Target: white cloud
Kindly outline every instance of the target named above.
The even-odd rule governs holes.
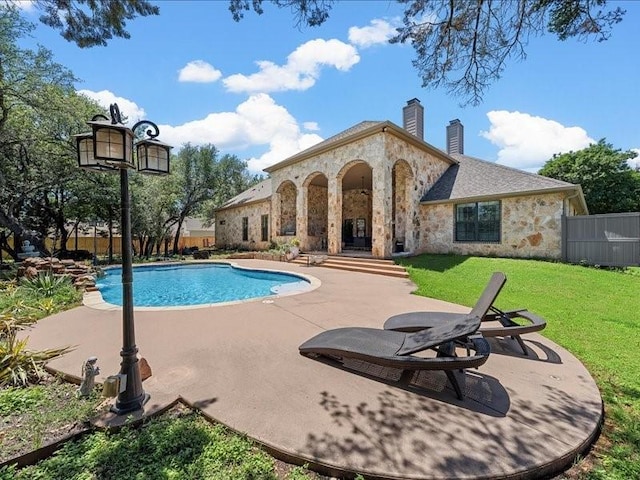
[[[94,92],[89,90],[80,90],[77,92],[95,101],[104,108],[109,109],[109,106],[113,103],[117,103],[120,111],[123,117],[126,117],[126,123],[131,125],[147,116],[144,109],[140,107],[134,102],[125,98],[116,96],[115,94],[107,90],[103,90],[98,92]]]
[[[397,33],[394,24],[382,19],[372,19],[369,26],[361,27],[350,27],[348,31],[348,36],[350,43],[361,48],[366,48],[375,45],[388,43],[389,39]]]
[[[266,146],[269,150],[262,155],[248,159],[249,169],[253,172],[260,172],[265,168],[321,141],[321,137],[315,134],[303,134],[296,120],[283,106],[279,105],[267,94],[257,94],[251,96],[237,107],[234,112],[224,112],[212,113],[203,119],[191,121],[178,126],[160,125],[161,140],[178,147],[187,142],[196,145],[211,143],[224,152],[236,151],[252,147]]]
[[[497,163],[530,171],[536,171],[555,154],[579,150],[597,142],[588,136],[587,132],[579,127],[567,127],[555,121],[519,112],[501,111],[488,111],[487,116],[491,124],[490,129],[479,134],[500,148]]]
[[[305,122],[303,123],[303,127],[305,130],[312,131],[318,131],[320,130],[319,126],[317,122]]]
[[[287,63],[281,66],[269,61],[257,61],[260,71],[250,75],[236,74],[226,77],[223,81],[227,89],[232,92],[245,92],[249,93],[294,90],[305,90],[314,85],[320,74],[321,67],[326,66],[333,67],[341,71],[347,71],[360,60],[357,50],[352,46],[335,39],[328,40],[320,39],[315,39],[301,45],[287,57]]]
[[[195,60],[190,62],[179,71],[179,82],[211,83],[217,81],[222,75],[221,71],[218,70],[208,63],[202,60]]]

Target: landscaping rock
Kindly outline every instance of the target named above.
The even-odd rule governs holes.
[[[150,366],[147,361],[144,357],[143,357],[138,360],[141,379],[141,381],[145,381],[148,378],[152,376],[152,371]]]
[[[38,276],[39,274],[38,270],[34,267],[30,266],[25,269],[24,276],[28,279],[32,279]]]
[[[91,287],[95,287],[95,279],[93,267],[84,263],[68,259],[63,260],[53,257],[31,257],[23,260],[17,272],[17,278],[23,277],[31,279],[36,277],[42,273],[52,274],[57,277],[61,276],[65,276],[69,277],[76,288],[86,290]]]

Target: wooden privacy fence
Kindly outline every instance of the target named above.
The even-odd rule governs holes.
[[[179,248],[192,247],[197,247],[201,249],[215,246],[215,241],[214,237],[180,237],[179,242]],[[76,250],[86,250],[92,253],[94,252],[94,237],[77,237],[77,249],[76,246],[76,238],[71,236],[67,242],[67,249],[71,251]],[[95,251],[98,256],[108,256],[109,239],[99,236],[95,238]],[[117,256],[121,254],[121,236],[113,236],[113,254]],[[47,238],[46,241],[47,248],[51,249],[53,245],[52,239]],[[138,242],[134,239],[133,244],[136,249],[138,248]],[[8,243],[13,246],[13,238],[9,238]],[[173,243],[173,238],[169,244],[169,250],[171,250]],[[161,247],[160,254],[164,254],[164,247]]]
[[[586,263],[592,265],[624,267],[640,265],[640,211],[631,213],[622,213],[563,217],[562,240],[562,256],[564,261],[572,263]]]

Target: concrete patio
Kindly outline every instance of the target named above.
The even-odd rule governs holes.
[[[600,394],[590,374],[572,354],[538,334],[524,336],[531,355],[524,357],[513,340],[491,339],[492,353],[486,365],[460,376],[467,399],[458,401],[443,372],[423,372],[406,384],[395,383],[400,373],[354,363],[350,365],[356,372],[299,356],[298,345],[325,329],[347,326],[381,327],[386,318],[399,313],[421,310],[464,312],[469,308],[410,294],[415,287],[409,280],[259,260],[233,260],[241,266],[287,270],[317,277],[322,285],[309,293],[231,305],[183,310],[135,311],[137,345],[154,372],[143,385],[152,398],[145,408],[152,411],[181,397],[201,409],[206,415],[253,438],[286,459],[309,464],[323,472],[338,476],[361,473],[368,478],[403,479],[440,479],[539,478],[567,467],[596,437],[603,414]],[[101,310],[85,306],[43,319],[29,332],[31,349],[76,344],[75,351],[50,363],[52,369],[79,376],[82,362],[91,355],[98,356],[102,379],[119,371],[121,339],[121,309]]]

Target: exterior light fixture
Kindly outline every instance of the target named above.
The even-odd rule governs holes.
[[[110,171],[114,172],[117,171],[117,167],[112,166],[103,160],[97,160],[94,155],[94,150],[93,133],[90,132],[77,135],[75,135],[78,166],[86,170],[103,171]]]
[[[170,150],[172,147],[153,138],[143,140],[137,143],[136,149],[138,164],[138,171],[149,174],[169,174]]]
[[[136,153],[138,170],[144,173],[169,174],[170,146],[155,139],[160,131],[155,123],[145,120],[139,121],[131,129],[123,124],[118,106],[114,103],[110,107],[110,119],[100,114],[93,117],[89,123],[93,132],[75,135],[78,163],[81,168],[97,171],[120,171],[122,251],[123,323],[123,345],[120,354],[122,361],[119,375],[121,387],[114,405],[111,410],[119,415],[142,409],[150,396],[143,391],[137,355],[138,349],[136,344],[133,305],[132,248],[128,170],[137,167],[133,154]],[[143,138],[136,142],[136,132],[143,124],[151,127],[143,133],[149,138]]]

